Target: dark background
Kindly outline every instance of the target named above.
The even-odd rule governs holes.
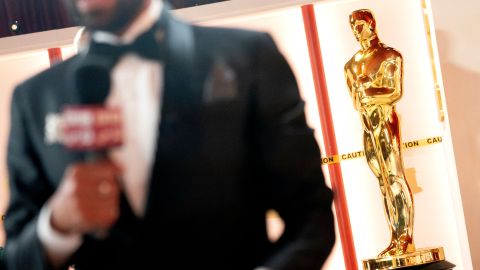
[[[67,13],[66,13],[62,3],[63,0],[0,0],[0,38],[16,35],[31,33],[75,26],[74,22],[69,18]],[[227,0],[168,0],[175,9],[195,6],[225,1]],[[11,28],[12,24],[18,25],[18,29],[14,32]]]

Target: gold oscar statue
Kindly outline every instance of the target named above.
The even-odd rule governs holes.
[[[415,266],[444,260],[443,248],[423,249],[416,249],[413,239],[413,227],[414,209],[413,196],[405,176],[401,152],[400,124],[396,111],[395,104],[402,96],[403,57],[397,50],[387,46],[380,41],[376,32],[376,22],[370,10],[355,10],[350,16],[350,24],[356,39],[361,44],[361,49],[346,63],[344,71],[347,83],[354,107],[360,114],[364,132],[363,138],[365,155],[370,168],[377,178],[379,183],[391,236],[390,244],[374,259],[363,261],[364,269],[393,269],[402,267]]]

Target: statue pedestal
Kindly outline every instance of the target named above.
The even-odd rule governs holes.
[[[445,261],[444,251],[442,247],[435,248],[426,248],[418,249],[412,252],[396,256],[380,257],[372,259],[363,260],[363,270],[369,270],[406,269],[411,270],[448,270],[453,269],[454,265]]]
[[[439,261],[441,262],[430,263],[425,265],[402,268],[400,269],[411,270],[452,270],[455,266],[455,265],[447,261]]]

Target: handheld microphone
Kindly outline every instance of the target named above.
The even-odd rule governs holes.
[[[111,85],[110,80],[110,74],[107,60],[99,56],[93,55],[87,55],[82,60],[73,70],[72,75],[76,94],[79,99],[81,104],[95,105],[99,105],[103,104],[107,96],[108,96]]]
[[[46,135],[47,141],[52,143],[56,142],[60,143],[69,150],[78,151],[83,151],[87,153],[87,160],[96,160],[106,158],[106,152],[108,149],[122,145],[123,140],[122,115],[120,108],[110,107],[106,107],[104,103],[110,91],[110,74],[102,59],[94,56],[87,56],[72,70],[71,74],[75,89],[75,93],[79,102],[78,104],[64,106],[60,114],[47,116],[46,131]]]
[[[81,105],[73,105],[65,106],[62,115],[63,123],[62,127],[63,131],[63,144],[68,148],[74,150],[86,151],[88,155],[87,159],[91,159],[95,160],[106,157],[106,150],[118,146],[122,145],[122,123],[121,112],[119,108],[110,108],[103,106],[110,90],[110,73],[101,57],[86,56],[74,72],[74,83],[79,100]]]
[[[73,78],[75,89],[80,105],[65,105],[61,114],[61,123],[62,143],[66,148],[76,151],[82,151],[86,153],[86,162],[92,162],[108,159],[107,152],[110,149],[122,145],[123,140],[122,115],[120,108],[110,107],[105,106],[104,104],[110,90],[110,73],[101,58],[87,55],[80,64],[73,72]],[[99,229],[92,232],[92,237],[103,240],[109,235],[108,230]]]

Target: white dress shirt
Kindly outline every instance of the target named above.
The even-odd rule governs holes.
[[[106,101],[107,106],[121,107],[123,113],[124,143],[120,148],[110,151],[110,157],[123,168],[122,186],[134,213],[139,217],[143,217],[146,205],[147,193],[151,169],[153,164],[160,119],[161,97],[163,90],[163,65],[157,61],[148,60],[132,53],[128,53],[120,58],[111,73],[112,87]],[[56,256],[61,262],[69,257],[82,244],[82,235],[69,235],[61,234],[53,229],[50,222],[51,210],[46,204],[42,210],[37,225],[37,232],[41,242],[49,254]],[[94,32],[91,37],[97,42],[102,42],[114,44],[127,44],[132,42],[142,33],[148,30],[159,18],[163,4],[161,0],[153,0],[147,8],[140,14],[123,35],[118,36],[105,32]]]
[[[110,157],[123,168],[122,185],[132,208],[135,214],[140,217],[144,214],[149,179],[156,145],[161,106],[160,101],[163,90],[163,64],[155,60],[148,60],[136,54],[129,53],[122,57],[113,69],[111,74],[112,86],[110,93],[106,101],[107,106],[121,107],[123,114],[124,142],[122,146],[111,151]],[[120,39],[119,43],[132,43],[137,36],[151,28],[160,15],[162,1],[152,1],[151,7],[146,10],[146,14],[138,18]],[[95,33],[92,37],[98,42],[101,37],[106,43],[108,35],[115,39],[117,37],[108,33]]]

